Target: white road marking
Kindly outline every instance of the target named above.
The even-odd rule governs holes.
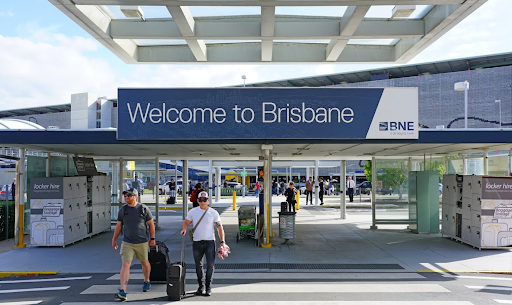
[[[54,287],[34,288],[20,289],[4,290],[0,290],[0,294],[12,293],[23,292],[45,291],[64,290],[68,289],[71,287],[69,286],[63,286],[59,287]]]
[[[236,301],[208,301],[208,305],[238,305],[242,303],[245,305],[473,305],[473,303],[466,301],[242,301],[244,302]],[[66,302],[60,304],[62,305],[120,305],[119,301],[115,301],[111,302]],[[176,302],[160,301],[146,301],[132,302],[130,297],[129,302],[130,305],[169,305],[176,304]],[[188,302],[187,300],[186,305],[204,305],[205,301],[194,301]]]
[[[503,304],[512,304],[512,300],[504,300],[494,299],[495,302]]]
[[[444,277],[451,278],[465,278],[472,279],[491,280],[508,281],[512,281],[512,278],[508,278],[492,277],[474,276],[453,275],[443,275],[445,274],[441,275]]]
[[[215,284],[211,286],[215,294],[220,293],[293,293],[389,293],[442,292],[451,292],[438,284],[403,284],[397,285],[396,283],[390,284],[364,284],[360,283],[354,284],[330,283],[315,283],[315,286],[310,283],[304,283],[288,282],[286,283],[269,283],[235,284]],[[112,294],[118,291],[118,285],[94,285],[80,293],[83,294]],[[128,285],[127,290],[127,294],[135,293],[143,294],[141,285]],[[166,284],[154,284],[149,292],[166,292]]]
[[[468,286],[466,285],[465,287],[472,289],[493,290],[504,291],[512,291],[512,287],[502,287],[484,286]]]
[[[309,280],[318,280],[337,279],[342,280],[346,279],[355,280],[369,280],[373,279],[380,280],[416,279],[425,279],[425,277],[417,273],[216,273],[214,276],[215,279],[248,279],[271,280],[288,280],[291,278],[298,280],[298,279]],[[131,274],[129,279],[139,280],[143,280],[143,273],[139,274]],[[120,275],[116,274],[108,278],[107,280],[120,280]],[[196,279],[195,273],[190,274],[190,278]],[[187,274],[187,278],[189,278],[189,274]]]
[[[42,301],[42,300],[40,301],[28,301],[10,302],[0,302],[0,305],[29,305],[38,304],[44,301]]]
[[[23,283],[42,282],[64,281],[77,280],[84,280],[92,278],[90,277],[92,276],[88,276],[84,277],[76,277],[62,278],[42,279],[21,280],[4,281],[0,281],[0,285],[3,284],[8,284]]]

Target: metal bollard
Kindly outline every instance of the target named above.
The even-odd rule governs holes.
[[[233,210],[236,210],[236,191],[233,191]]]

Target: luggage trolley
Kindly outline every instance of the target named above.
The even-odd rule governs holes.
[[[259,234],[256,225],[256,205],[248,205],[246,206],[240,206],[238,210],[238,220],[239,228],[236,238],[237,243],[242,239],[251,238],[256,240],[256,245],[257,245]]]

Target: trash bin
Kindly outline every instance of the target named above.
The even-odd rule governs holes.
[[[290,239],[295,238],[295,216],[296,212],[278,212],[279,216],[279,237],[287,240]]]

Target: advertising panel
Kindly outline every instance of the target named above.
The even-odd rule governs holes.
[[[273,88],[143,89],[118,89],[118,120],[117,139],[122,140],[195,139],[418,139],[418,92],[417,88]]]
[[[63,193],[63,180],[61,177],[49,178],[41,178],[33,177],[30,181],[30,188],[31,228],[31,243],[34,245],[64,245],[64,240],[63,207],[64,206]]]
[[[512,245],[512,179],[508,178],[484,178],[482,180],[481,216],[481,232],[482,246],[487,247],[502,247]]]

